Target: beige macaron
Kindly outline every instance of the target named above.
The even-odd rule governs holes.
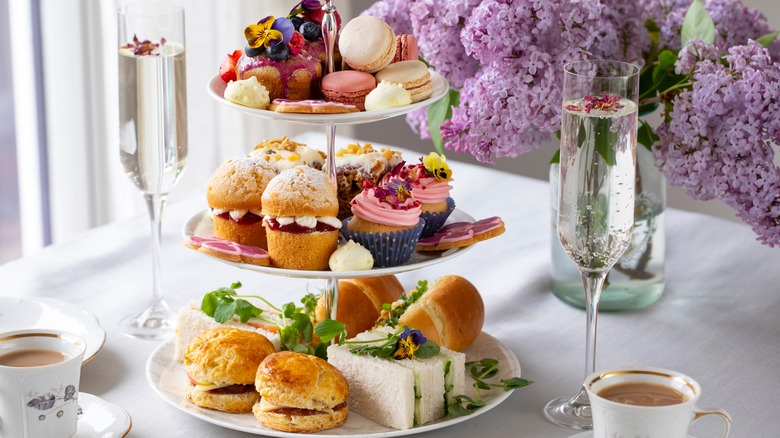
[[[395,62],[379,72],[375,75],[377,82],[385,81],[402,85],[410,93],[413,103],[421,101],[430,97],[433,91],[430,72],[427,67],[423,62],[414,60]]]
[[[339,50],[344,61],[352,68],[356,70],[374,73],[387,67],[393,60],[396,50],[395,34],[390,26],[379,18],[371,16],[359,16],[349,21],[339,34]]]

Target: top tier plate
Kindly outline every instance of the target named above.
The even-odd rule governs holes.
[[[383,110],[369,111],[341,114],[306,114],[284,113],[247,107],[230,102],[224,98],[224,91],[227,85],[217,74],[208,83],[208,94],[219,102],[232,108],[253,116],[304,124],[321,125],[333,124],[340,125],[369,123],[394,117],[408,113],[416,109],[428,106],[444,97],[449,89],[447,81],[439,74],[431,70],[431,81],[433,89],[433,93],[431,97],[420,102],[405,106]]]

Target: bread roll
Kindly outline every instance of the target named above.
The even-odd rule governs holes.
[[[375,322],[379,316],[381,308],[384,303],[391,303],[399,298],[404,291],[403,287],[394,275],[340,280],[336,319],[345,324],[348,337],[352,337],[373,327]],[[318,322],[326,318],[324,300],[321,296],[316,309],[316,318]]]
[[[461,351],[468,347],[481,332],[484,321],[484,305],[478,290],[469,281],[462,277],[454,275],[448,275],[440,278],[429,287],[427,292],[406,310],[399,320],[399,326],[406,325],[421,330],[425,337],[440,345],[455,351]]]

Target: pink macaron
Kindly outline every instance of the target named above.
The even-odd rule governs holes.
[[[321,81],[321,90],[325,100],[330,101],[353,105],[362,111],[365,110],[365,101],[366,95],[376,87],[376,81],[373,75],[365,72],[353,70],[344,70],[325,75]]]
[[[403,34],[401,35],[396,35],[396,51],[392,62],[397,62],[411,60],[419,60],[418,45],[415,36],[410,34]]]

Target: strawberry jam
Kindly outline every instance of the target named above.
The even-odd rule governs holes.
[[[229,212],[225,212],[216,216],[224,220],[233,220],[237,223],[241,225],[246,225],[258,223],[262,220],[262,217],[250,212],[248,212],[243,216],[239,219],[235,220],[231,218]]]
[[[312,228],[304,227],[294,222],[287,225],[280,225],[276,219],[270,218],[266,221],[271,230],[300,234],[318,232],[326,232],[337,231],[338,229],[322,222],[318,221],[316,227]]]

